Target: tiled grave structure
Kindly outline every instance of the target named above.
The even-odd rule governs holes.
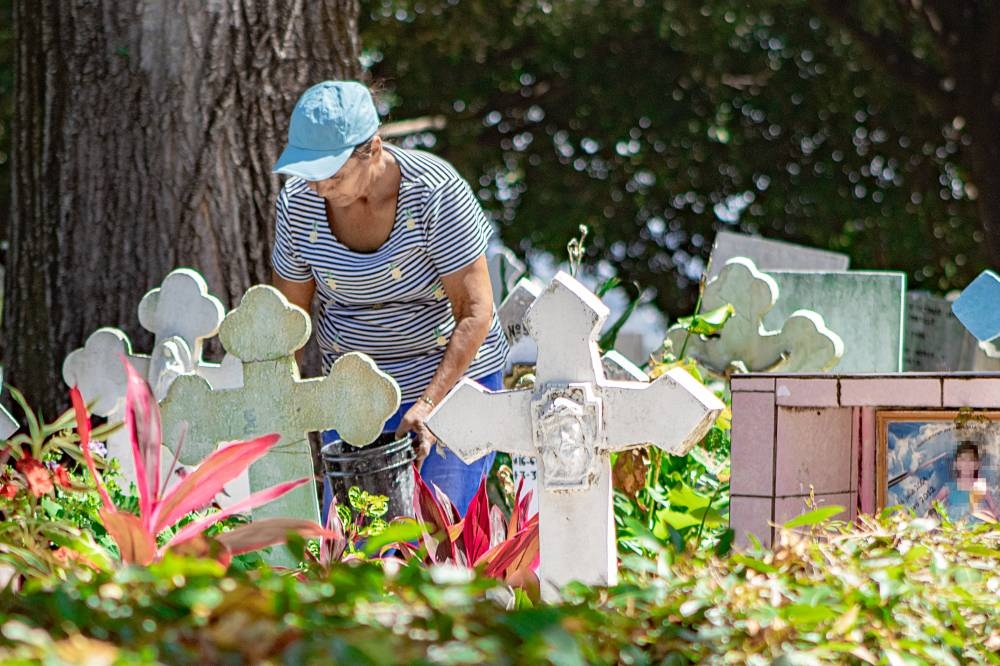
[[[611,499],[610,452],[652,444],[672,453],[683,454],[699,441],[724,406],[713,394],[679,367],[652,382],[610,380],[605,375],[595,340],[609,310],[596,296],[571,277],[560,272],[528,311],[525,323],[539,350],[535,385],[532,389],[491,392],[468,380],[462,380],[429,416],[427,424],[438,438],[468,463],[494,450],[534,456],[538,459],[540,547],[540,578],[545,596],[551,598],[555,590],[573,579],[595,585],[613,585],[617,578],[617,557]]]
[[[806,503],[812,494],[816,507],[835,504],[847,508],[841,519],[853,519],[861,512],[869,513],[876,509],[875,478],[876,433],[875,416],[879,409],[931,410],[936,409],[1000,409],[1000,375],[939,373],[811,375],[809,374],[743,374],[732,377],[731,522],[739,544],[747,543],[747,534],[753,534],[765,545],[772,544],[775,524],[779,525],[809,510]]]

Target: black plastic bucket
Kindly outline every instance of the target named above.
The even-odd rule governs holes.
[[[400,516],[413,516],[413,501],[415,486],[413,467],[416,455],[409,434],[397,440],[392,432],[384,433],[374,442],[364,447],[354,447],[341,440],[336,440],[322,447],[321,455],[326,475],[338,504],[348,505],[348,489],[355,485],[371,494],[383,495],[389,498],[389,509],[385,519]]]

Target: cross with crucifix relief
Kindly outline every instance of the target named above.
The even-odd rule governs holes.
[[[682,369],[674,369],[651,383],[606,379],[596,340],[609,309],[592,293],[567,274],[559,273],[528,311],[525,325],[539,348],[534,389],[492,392],[468,380],[462,380],[427,419],[430,430],[449,448],[468,463],[494,450],[538,457],[540,475],[539,519],[541,559],[539,575],[547,598],[568,581],[576,580],[593,585],[614,585],[618,577],[612,508],[610,453],[652,444],[670,453],[683,455],[702,438],[725,405],[710,391]]]

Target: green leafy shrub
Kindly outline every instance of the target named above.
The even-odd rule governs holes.
[[[1000,630],[995,609],[1000,577],[1000,534],[985,525],[970,530],[894,512],[886,517],[864,518],[860,526],[831,524],[812,535],[784,534],[773,551],[758,549],[719,557],[705,550],[680,556],[665,547],[648,557],[626,556],[621,584],[608,590],[572,584],[559,605],[535,606],[523,596],[512,610],[504,610],[491,600],[503,589],[499,583],[451,566],[423,567],[414,562],[387,570],[372,561],[333,565],[324,577],[302,581],[266,569],[250,572],[227,571],[213,560],[192,560],[169,554],[149,567],[87,572],[64,581],[32,579],[20,594],[0,593],[0,661],[82,661],[81,654],[126,663],[354,663],[361,664],[434,663],[691,664],[698,663],[795,664],[833,663],[952,664],[1000,662]]]

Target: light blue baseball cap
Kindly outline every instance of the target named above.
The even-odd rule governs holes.
[[[330,178],[346,163],[355,147],[366,142],[374,136],[379,126],[379,117],[372,97],[367,87],[355,81],[326,81],[310,87],[300,98],[292,111],[288,135],[288,144],[273,167],[272,172],[295,176],[312,181]]]

